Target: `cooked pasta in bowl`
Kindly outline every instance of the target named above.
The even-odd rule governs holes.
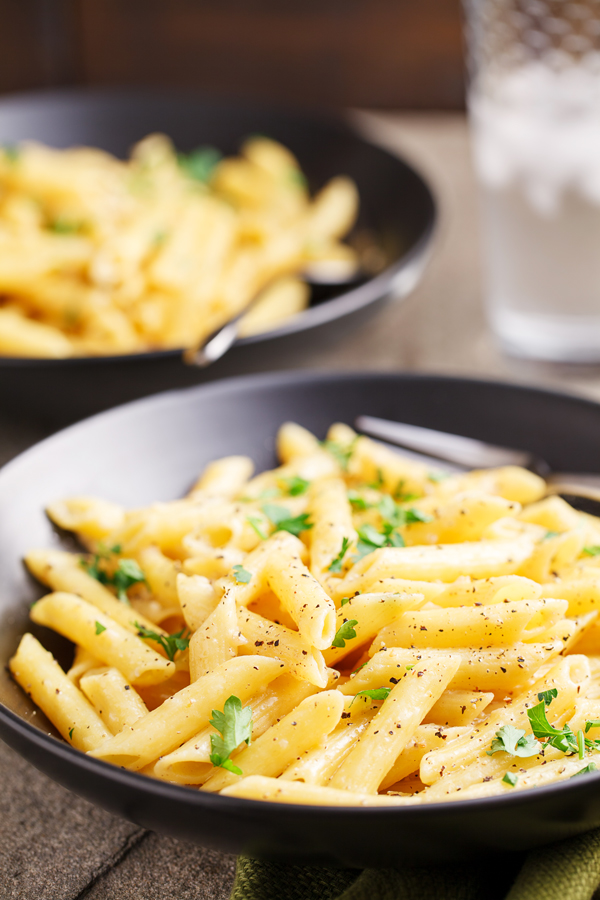
[[[214,147],[199,147],[188,153],[178,153],[168,135],[152,134],[137,142],[126,162],[94,147],[56,149],[33,141],[3,146],[0,157],[0,355],[49,358],[127,354],[198,346],[220,326],[252,304],[240,327],[241,338],[271,330],[308,307],[310,291],[301,275],[320,270],[343,283],[354,276],[361,264],[356,251],[339,240],[354,226],[360,201],[354,180],[341,176],[332,179],[311,199],[306,178],[293,154],[279,142],[259,135],[245,139],[238,156],[225,157]]]
[[[428,260],[436,215],[435,201],[426,180],[406,160],[371,143],[353,117],[304,112],[177,92],[72,89],[27,94],[0,99],[0,408],[37,420],[65,424],[138,397],[218,378],[299,364],[315,341],[339,342],[349,330],[391,296],[406,297],[417,284]],[[194,348],[232,316],[245,312],[236,341],[224,357],[205,369],[189,364]]]
[[[397,417],[414,418],[414,394],[425,405],[419,421],[438,426],[433,399],[451,388],[457,398],[496,398],[500,430],[511,420],[522,427],[528,409],[571,404],[571,419],[580,401],[504,386],[391,376],[289,376],[227,383],[181,395],[166,395],[91,420],[48,442],[47,459],[67,447],[65,460],[80,460],[36,501],[60,532],[76,535],[79,550],[32,542],[36,530],[19,538],[28,571],[44,589],[3,647],[13,681],[4,687],[22,714],[26,693],[33,722],[50,721],[59,740],[44,735],[42,768],[66,753],[72,765],[142,795],[141,810],[152,797],[227,817],[227,804],[256,801],[259,852],[270,852],[279,813],[301,830],[305,809],[322,837],[328,816],[346,817],[345,835],[368,813],[382,846],[364,850],[361,859],[389,859],[396,835],[410,828],[423,856],[465,855],[468,833],[479,816],[492,816],[497,825],[487,844],[505,847],[512,827],[513,847],[529,846],[513,816],[516,803],[534,819],[553,797],[562,814],[545,814],[533,829],[533,844],[559,834],[565,804],[588,788],[595,795],[600,746],[600,630],[600,521],[547,494],[543,478],[515,466],[450,474],[355,433],[349,425],[358,413],[384,412],[395,401]],[[117,454],[123,471],[94,475],[82,451],[126,421],[136,433]],[[164,457],[165,441],[135,475],[135,456],[160,422],[173,457]],[[459,829],[443,852],[422,848],[425,824]],[[198,427],[215,436],[195,454],[189,441]],[[325,857],[343,859],[339,835],[326,842]],[[299,854],[315,855],[315,841],[303,831]],[[584,404],[578,429],[599,413],[594,404]],[[275,441],[277,464],[265,465],[269,438]],[[321,424],[338,403],[341,421]],[[281,405],[305,424],[280,419]],[[159,480],[155,474],[174,465],[176,471]],[[241,429],[217,425],[234,417]],[[10,730],[0,708],[0,722],[10,741]],[[582,828],[592,813],[579,808]]]

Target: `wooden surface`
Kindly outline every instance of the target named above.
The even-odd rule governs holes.
[[[149,84],[181,87],[303,104],[456,109],[463,106],[463,75],[460,0],[168,0],[0,0],[0,91],[64,84]]]
[[[496,378],[549,385],[600,399],[600,370],[536,366],[504,358],[496,349],[485,326],[481,300],[476,194],[472,175],[465,122],[461,116],[362,115],[361,121],[379,140],[406,153],[429,176],[440,198],[441,218],[432,261],[420,288],[403,304],[391,304],[347,340],[324,351],[308,352],[302,364],[305,368],[393,370],[408,369]],[[233,858],[142,831],[136,826],[114,818],[54,784],[0,743],[0,896],[5,900],[143,900],[224,900],[229,894],[233,876]],[[0,421],[0,463],[45,434],[33,424]]]

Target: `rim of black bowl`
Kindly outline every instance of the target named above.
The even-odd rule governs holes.
[[[352,815],[415,818],[450,815],[455,811],[477,811],[487,804],[497,807],[523,807],[539,798],[568,791],[575,796],[587,794],[588,778],[577,779],[574,785],[570,779],[524,790],[488,797],[441,801],[403,806],[353,806],[302,804],[223,796],[152,778],[89,756],[32,725],[0,702],[0,722],[18,737],[51,754],[55,757],[95,776],[103,776],[116,785],[121,784],[144,795],[149,795],[210,810],[225,803],[233,810],[241,805],[245,811],[257,813],[267,808],[272,815],[294,812],[298,817],[320,815],[327,816]],[[250,389],[273,383],[298,382],[307,383],[352,380],[358,377],[368,380],[397,377],[402,380],[435,381],[491,387],[501,386],[542,396],[563,398],[580,405],[600,409],[600,403],[571,393],[504,381],[500,379],[482,379],[407,372],[322,372],[284,371],[223,379],[213,383],[176,390],[167,391],[127,403],[113,409],[101,412],[59,431],[29,448],[5,465],[0,471],[0,480],[6,471],[50,442],[62,440],[67,433],[86,426],[88,422],[119,412],[125,415],[128,407],[154,404],[159,400],[167,403],[193,392],[220,393],[243,383],[244,388]],[[589,773],[589,778],[598,781],[599,771]]]
[[[428,222],[419,238],[407,252],[369,280],[324,302],[308,308],[272,330],[238,339],[233,346],[240,347],[288,336],[328,324],[367,307],[392,290],[396,279],[414,268],[416,282],[429,256],[431,242],[438,221],[438,204],[430,184],[418,168],[402,154],[396,154],[366,138],[354,123],[352,110],[326,112],[321,109],[291,108],[253,101],[251,105],[257,110],[277,112],[300,121],[321,124],[342,135],[350,135],[375,149],[385,156],[405,166],[410,171],[422,189],[428,205]],[[105,89],[59,88],[42,91],[24,91],[5,96],[0,101],[0,116],[4,107],[18,106],[28,101],[38,101],[50,97],[69,99],[96,99],[169,98],[234,106],[242,100],[233,96],[220,97],[189,91],[109,88]],[[0,364],[10,366],[101,365],[105,363],[174,358],[182,355],[183,348],[134,353],[93,356],[78,356],[55,359],[36,357],[0,356]]]

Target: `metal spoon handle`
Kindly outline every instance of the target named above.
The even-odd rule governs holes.
[[[183,354],[184,363],[202,368],[212,364],[222,357],[237,340],[241,315],[229,321],[225,325],[218,329],[200,346],[186,349]]]

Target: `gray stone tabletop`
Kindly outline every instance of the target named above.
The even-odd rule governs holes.
[[[600,369],[538,365],[504,358],[495,346],[485,325],[481,302],[480,257],[476,196],[465,121],[461,115],[360,114],[357,118],[374,139],[394,150],[401,151],[431,180],[440,202],[440,220],[432,261],[419,287],[406,302],[390,304],[357,331],[326,350],[309,347],[300,366],[321,369],[409,370],[477,376],[546,385],[600,399]],[[230,895],[235,858],[148,832],[98,809],[45,778],[0,741],[0,897],[4,900],[167,900],[220,900]],[[0,465],[48,433],[43,427],[29,423],[0,419]]]

